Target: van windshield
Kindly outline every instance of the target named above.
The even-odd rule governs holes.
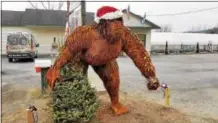
[[[8,44],[11,45],[28,45],[30,43],[27,37],[23,35],[13,34],[14,35],[9,35],[8,38]]]

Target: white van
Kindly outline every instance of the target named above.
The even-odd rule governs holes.
[[[31,33],[23,32],[12,32],[14,33],[9,33],[7,36],[6,53],[8,57],[8,61],[11,62],[15,59],[31,59],[33,62],[38,55],[38,49],[39,45],[35,39],[35,38]]]

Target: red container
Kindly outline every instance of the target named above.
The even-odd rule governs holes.
[[[41,72],[41,68],[39,67],[35,67],[35,71],[38,73]]]

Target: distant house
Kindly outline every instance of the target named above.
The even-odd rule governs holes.
[[[31,32],[36,38],[36,39],[40,44],[40,48],[39,53],[51,51],[48,47],[50,47],[52,42],[55,36],[56,39],[63,40],[64,32],[65,31],[66,17],[67,14],[66,11],[54,10],[47,10],[27,9],[24,11],[10,11],[2,10],[2,44],[3,52],[4,54],[5,50],[6,37],[9,32],[20,32],[24,31],[27,32]],[[123,20],[124,18],[124,24],[127,26],[137,34],[146,48],[146,49],[150,51],[151,37],[151,30],[154,29],[159,29],[160,27],[146,19],[142,20],[144,18],[131,12],[129,14],[129,19],[127,15],[127,10],[123,10],[124,15]],[[94,13],[91,12],[87,12],[86,17],[86,24],[92,24],[94,21]]]

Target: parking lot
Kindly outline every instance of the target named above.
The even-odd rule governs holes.
[[[164,82],[168,84],[171,90],[171,106],[179,109],[191,115],[198,117],[209,117],[218,118],[218,105],[217,107],[218,99],[218,54],[200,54],[198,55],[156,55],[152,56],[152,60],[155,66],[157,71],[157,75],[161,82]],[[121,82],[120,90],[128,94],[133,95],[137,95],[138,97],[145,98],[148,100],[163,104],[163,93],[160,91],[153,92],[149,92],[146,87],[146,83],[144,79],[139,71],[134,65],[132,61],[127,57],[120,57],[118,60]],[[34,63],[30,61],[18,61],[13,63],[9,63],[7,59],[3,57],[2,62],[2,67],[3,71],[2,76],[3,89],[5,84],[14,84],[21,85],[26,88],[33,87],[40,87],[40,74],[35,72],[34,67]],[[44,57],[39,59],[45,59]],[[93,72],[91,69],[89,72]]]

